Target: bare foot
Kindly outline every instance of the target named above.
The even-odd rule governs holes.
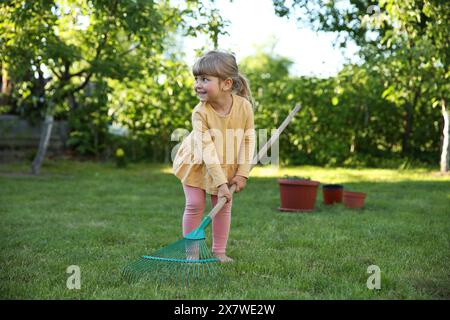
[[[194,261],[199,260],[199,256],[197,255],[188,255],[186,258],[187,261]]]
[[[225,253],[213,253],[213,255],[217,258],[218,258],[221,263],[227,263],[234,262],[234,260],[226,255]]]

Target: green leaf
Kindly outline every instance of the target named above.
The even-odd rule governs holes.
[[[334,96],[331,100],[333,106],[334,106],[338,105],[339,101],[339,98],[335,96],[335,98]]]

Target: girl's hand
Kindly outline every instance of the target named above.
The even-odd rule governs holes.
[[[227,184],[226,183],[221,185],[218,188],[218,193],[217,198],[226,197],[227,201],[227,202],[231,201],[232,196],[231,195],[230,191]]]
[[[235,192],[239,192],[243,189],[245,188],[246,184],[247,178],[246,178],[242,176],[236,175],[231,180],[230,184],[236,184],[236,187]]]

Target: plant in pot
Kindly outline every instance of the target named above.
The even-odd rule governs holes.
[[[306,212],[313,211],[317,195],[317,190],[320,183],[312,180],[308,177],[286,176],[285,177],[277,180],[280,188],[280,195],[281,205],[279,210],[284,211],[297,212]]]
[[[342,203],[343,195],[343,186],[338,184],[326,184],[322,186],[323,200],[323,202],[327,205],[331,205],[335,203]]]

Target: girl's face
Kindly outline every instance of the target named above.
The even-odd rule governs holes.
[[[194,84],[195,91],[200,101],[204,102],[209,101],[207,102],[215,101],[220,98],[224,95],[226,95],[228,90],[228,86],[217,77],[213,76],[205,75],[199,75],[195,77],[195,86]]]

